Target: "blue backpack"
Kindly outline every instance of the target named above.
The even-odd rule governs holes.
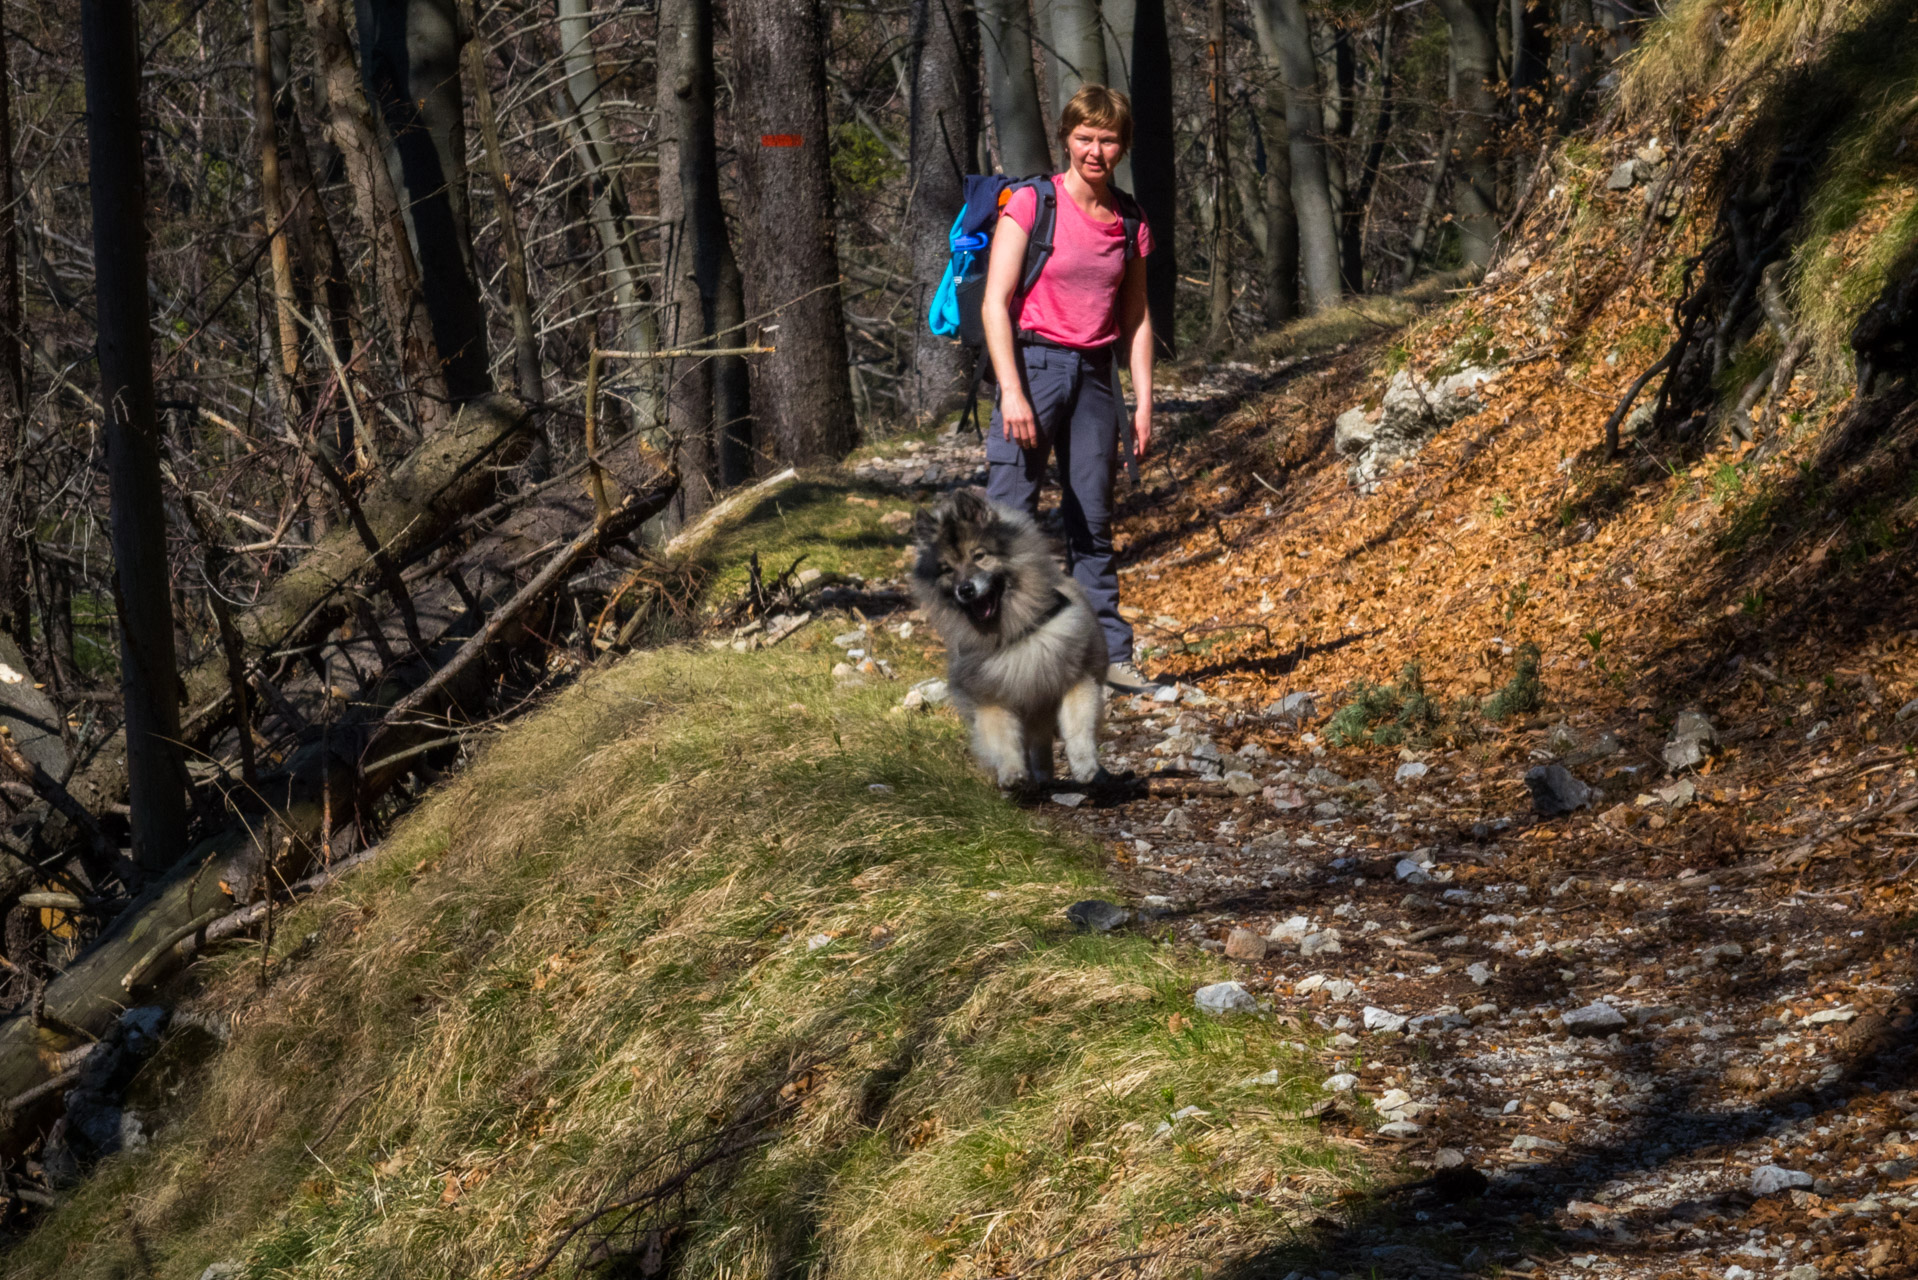
[[[994,378],[982,324],[983,301],[992,235],[1004,206],[1018,189],[1033,188],[1037,204],[1034,221],[1028,236],[1023,274],[1017,294],[1023,296],[1035,285],[1053,251],[1057,212],[1055,185],[1050,174],[1017,179],[997,175],[965,175],[964,204],[949,232],[950,260],[929,306],[928,323],[933,335],[957,339],[973,352],[975,362],[969,397],[969,413],[975,410],[980,385]],[[1136,256],[1142,215],[1131,195],[1113,189],[1123,221],[1128,257]]]

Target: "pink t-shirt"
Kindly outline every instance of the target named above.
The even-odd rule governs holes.
[[[1054,249],[1035,285],[1017,306],[1017,327],[1068,348],[1091,349],[1110,345],[1120,338],[1119,290],[1127,265],[1124,219],[1116,214],[1109,223],[1098,223],[1080,209],[1065,189],[1065,175],[1053,177],[1056,195]],[[1014,193],[1000,213],[1030,234],[1036,213],[1037,192],[1024,187]],[[1153,240],[1143,220],[1137,230],[1139,257],[1152,253]]]

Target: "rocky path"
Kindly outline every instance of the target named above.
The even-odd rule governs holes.
[[[1106,765],[1155,782],[1113,804],[1062,792],[1044,807],[1101,840],[1130,895],[1128,927],[1225,956],[1237,979],[1196,994],[1195,1011],[1259,1010],[1326,1045],[1327,1126],[1377,1148],[1392,1177],[1365,1203],[1316,1222],[1325,1251],[1300,1279],[1514,1273],[1536,1277],[1897,1277],[1918,1275],[1918,1080],[1913,1080],[1911,930],[1894,912],[1885,880],[1843,871],[1816,877],[1672,865],[1673,845],[1648,839],[1702,800],[1736,808],[1779,782],[1760,762],[1716,768],[1700,726],[1695,750],[1541,725],[1533,730],[1535,767],[1566,760],[1612,795],[1564,817],[1542,818],[1519,770],[1461,752],[1331,753],[1320,739],[1329,705],[1301,694],[1262,708],[1225,702],[1200,687],[1180,686],[1159,698],[1112,702]],[[1890,748],[1837,759],[1805,751],[1790,782],[1880,814],[1918,807],[1918,769]],[[975,480],[984,465],[977,444],[961,436],[861,465],[864,477],[917,491]],[[1211,391],[1221,399],[1243,390],[1244,376],[1228,370]],[[1707,822],[1698,839],[1701,867],[1717,866]],[[1812,803],[1804,820],[1831,829],[1839,818]],[[1916,835],[1896,821],[1876,827],[1891,842]]]

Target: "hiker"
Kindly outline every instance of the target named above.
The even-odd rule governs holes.
[[[993,232],[981,311],[986,347],[1000,392],[986,440],[989,498],[1035,516],[1050,454],[1057,454],[1069,571],[1091,602],[1107,644],[1106,684],[1117,693],[1151,693],[1160,688],[1134,665],[1132,627],[1121,617],[1111,529],[1115,475],[1126,424],[1116,365],[1122,352],[1130,370],[1137,407],[1129,424],[1131,455],[1142,460],[1151,443],[1154,340],[1146,302],[1145,257],[1153,251],[1152,237],[1132,198],[1112,185],[1112,173],[1132,141],[1132,114],[1125,94],[1089,83],[1076,92],[1062,112],[1058,134],[1069,158],[1068,171],[1051,178],[1054,208],[1051,251],[1031,288],[1019,294],[1028,243],[1044,196],[1043,182],[1014,186]]]

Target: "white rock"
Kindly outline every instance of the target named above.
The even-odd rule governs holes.
[[[1076,807],[1085,802],[1086,796],[1082,793],[1070,792],[1068,793],[1054,793],[1049,797],[1053,803],[1070,808]]]
[[[1553,1140],[1533,1135],[1519,1135],[1513,1139],[1510,1145],[1512,1150],[1521,1152],[1540,1151],[1557,1151],[1563,1149],[1563,1144]]]
[[[1160,703],[1172,703],[1177,701],[1179,697],[1178,689],[1172,685],[1162,685],[1152,696],[1152,701]]]
[[[1483,986],[1488,984],[1494,976],[1492,970],[1483,962],[1475,962],[1466,968],[1466,973],[1477,986]]]
[[[1607,1035],[1626,1026],[1626,1019],[1621,1013],[1610,1005],[1602,1002],[1595,1003],[1570,1011],[1564,1015],[1564,1025],[1567,1032],[1574,1035],[1597,1036]]]
[[[1375,1107],[1382,1112],[1398,1110],[1413,1101],[1411,1095],[1399,1087],[1388,1090],[1375,1101]]]
[[[1413,1138],[1422,1132],[1422,1125],[1406,1120],[1394,1120],[1380,1126],[1377,1132],[1383,1136],[1398,1138]]]
[[[1266,937],[1269,943],[1297,946],[1310,930],[1310,923],[1304,916],[1295,916],[1274,927]]]
[[[1225,773],[1224,780],[1228,790],[1235,796],[1249,796],[1261,789],[1250,772],[1233,770]]]
[[[1422,762],[1414,761],[1401,764],[1395,772],[1395,781],[1402,783],[1419,779],[1425,776],[1429,771],[1428,766]]]
[[[1329,1077],[1323,1082],[1322,1089],[1329,1092],[1349,1092],[1356,1088],[1360,1080],[1356,1075],[1349,1073],[1340,1073]]]
[[[1358,995],[1360,989],[1356,983],[1344,978],[1331,978],[1324,983],[1323,989],[1331,1000],[1338,1002],[1349,1000]]]
[[[1242,983],[1235,981],[1226,981],[1199,988],[1194,995],[1195,1006],[1202,1011],[1218,1016],[1234,1013],[1251,1012],[1257,1010],[1257,1001]]]
[[[1301,955],[1307,957],[1323,954],[1332,954],[1342,952],[1337,929],[1330,929],[1322,932],[1309,935],[1302,939],[1300,945]]]
[[[1398,880],[1415,885],[1430,883],[1431,878],[1417,861],[1410,858],[1401,858],[1395,866],[1395,875]]]
[[[1850,1006],[1818,1010],[1801,1018],[1801,1025],[1818,1025],[1832,1023],[1850,1022],[1858,1015]]]
[[[1753,1195],[1763,1197],[1798,1188],[1810,1188],[1814,1182],[1813,1176],[1807,1172],[1787,1169],[1776,1165],[1763,1165],[1753,1169],[1750,1181],[1750,1189]]]
[[[1368,1031],[1379,1032],[1396,1032],[1403,1029],[1408,1020],[1406,1015],[1399,1014],[1374,1006],[1366,1006],[1362,1012],[1363,1024]]]
[[[830,945],[834,939],[829,935],[822,932],[808,937],[807,946],[809,951],[817,950]]]

